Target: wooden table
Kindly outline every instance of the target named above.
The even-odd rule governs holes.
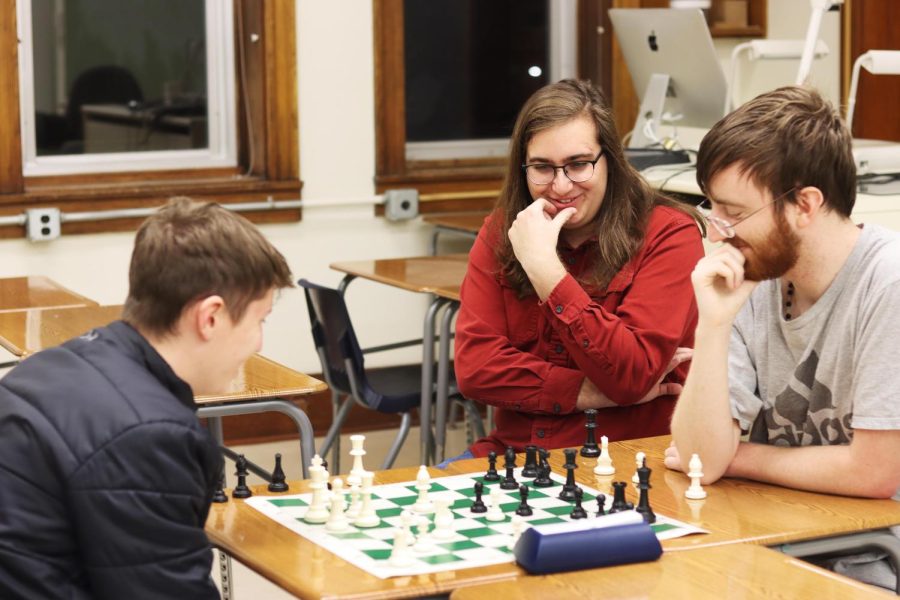
[[[72,338],[82,334],[96,327],[103,326],[121,317],[122,305],[100,306],[95,304],[87,306],[75,306],[64,308],[34,308],[26,310],[0,312],[0,345],[16,355],[24,358],[31,354],[50,347],[56,346]]]
[[[430,255],[437,255],[437,239],[442,234],[451,234],[475,239],[485,219],[489,213],[482,211],[477,212],[465,213],[431,214],[423,217],[423,221],[434,226],[430,246]]]
[[[58,284],[49,278],[42,276],[29,276],[24,277],[0,278],[0,313],[8,311],[14,311],[32,308],[44,308],[74,306],[97,305],[97,303]]]
[[[444,309],[440,327],[435,408],[435,455],[438,461],[443,460],[448,399],[451,327],[453,317],[458,309],[460,288],[468,266],[468,254],[450,254],[448,255],[339,262],[331,264],[330,268],[347,274],[339,287],[343,294],[351,281],[358,277],[413,292],[432,294],[434,298],[425,315],[423,330],[423,350],[420,419],[420,455],[422,464],[429,464],[430,428],[424,425],[431,422],[431,405],[433,377],[435,330],[437,315]]]
[[[691,552],[665,553],[658,561],[542,576],[522,576],[510,581],[458,588],[449,596],[453,600],[542,600],[547,599],[640,598],[665,600],[679,598],[720,600],[726,598],[815,598],[819,600],[838,600],[890,598],[890,593],[833,573],[767,548],[742,544],[700,549]]]

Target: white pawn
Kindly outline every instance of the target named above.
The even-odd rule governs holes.
[[[703,499],[707,497],[707,492],[701,487],[701,478],[703,477],[702,464],[698,454],[694,453],[689,461],[689,471],[688,475],[691,480],[691,484],[685,492],[685,496],[690,499]]]
[[[515,514],[511,516],[512,535],[508,547],[510,549],[514,549],[514,547],[521,535],[528,526],[524,518],[519,515]]]
[[[598,456],[596,465],[594,469],[594,474],[602,476],[609,475],[613,475],[615,471],[609,451],[608,446],[608,436],[601,436],[601,454]]]
[[[645,457],[645,453],[640,451],[636,453],[636,469],[642,468]],[[632,478],[632,482],[637,486],[640,482],[638,474],[636,470]]]
[[[347,482],[351,487],[355,482],[357,485],[361,484],[362,475],[366,472],[363,463],[363,456],[367,454],[363,447],[365,439],[364,435],[357,434],[350,437],[352,448],[349,453],[353,458],[353,465],[347,478]]]
[[[415,559],[409,550],[407,533],[399,528],[394,533],[393,545],[389,560],[390,566],[397,567],[408,567],[415,563]]]
[[[345,513],[343,487],[343,481],[339,478],[335,478],[332,483],[332,488],[331,509],[328,519],[325,524],[325,530],[333,532],[340,532],[348,530],[350,525]]]
[[[507,520],[500,505],[502,498],[502,494],[500,490],[497,486],[491,488],[490,496],[491,504],[485,516],[488,521],[497,522]]]
[[[434,549],[434,543],[429,532],[430,522],[427,516],[420,516],[417,522],[417,529],[418,535],[413,549],[418,552],[428,552]]]
[[[372,503],[372,486],[374,474],[370,472],[365,472],[362,476],[362,487],[361,491],[362,499],[359,515],[354,522],[354,525],[361,528],[369,528],[376,527],[380,524],[381,520],[378,516]]]
[[[415,540],[414,536],[412,532],[412,527],[415,522],[416,518],[414,514],[408,510],[404,510],[401,514],[401,528],[405,536],[407,545],[413,544]]]
[[[433,538],[444,540],[451,538],[455,535],[453,527],[454,518],[452,513],[449,508],[449,500],[440,498],[434,500],[435,512],[434,523],[435,527],[432,533]]]
[[[360,488],[358,483],[352,483],[350,486],[350,502],[345,514],[346,514],[347,518],[353,521],[358,517],[361,509],[361,503]]]
[[[419,494],[416,503],[412,506],[412,510],[421,514],[432,513],[434,509],[433,505],[429,498],[429,493],[431,485],[431,478],[426,466],[422,465],[418,470],[416,488]]]

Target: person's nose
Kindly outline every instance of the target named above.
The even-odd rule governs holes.
[[[572,182],[565,173],[563,168],[560,168],[555,171],[552,186],[554,193],[559,194],[564,194],[571,190],[573,184]]]

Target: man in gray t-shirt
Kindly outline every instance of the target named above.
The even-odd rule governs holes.
[[[900,498],[900,403],[894,395],[900,386],[900,369],[891,363],[900,340],[900,235],[875,226],[857,227],[850,218],[855,198],[855,172],[849,133],[832,107],[810,88],[786,87],[757,97],[717,123],[702,141],[697,160],[697,179],[710,201],[708,239],[725,242],[697,264],[692,277],[699,314],[692,365],[672,420],[674,446],[667,451],[666,465],[682,471],[694,452],[702,458],[705,484],[726,476],[742,477],[810,491],[873,498]],[[836,565],[835,569],[886,587],[896,586],[896,571],[881,554],[866,554]]]

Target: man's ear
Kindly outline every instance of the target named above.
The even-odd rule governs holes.
[[[793,205],[795,212],[795,220],[796,226],[801,228],[807,226],[815,220],[825,210],[824,201],[824,196],[819,188],[812,186],[806,186],[796,191],[794,196],[795,202],[789,205]]]
[[[190,320],[198,336],[204,341],[209,341],[214,337],[215,333],[223,325],[223,320],[228,318],[226,312],[224,299],[221,296],[213,295],[198,301],[189,309],[192,312]]]

